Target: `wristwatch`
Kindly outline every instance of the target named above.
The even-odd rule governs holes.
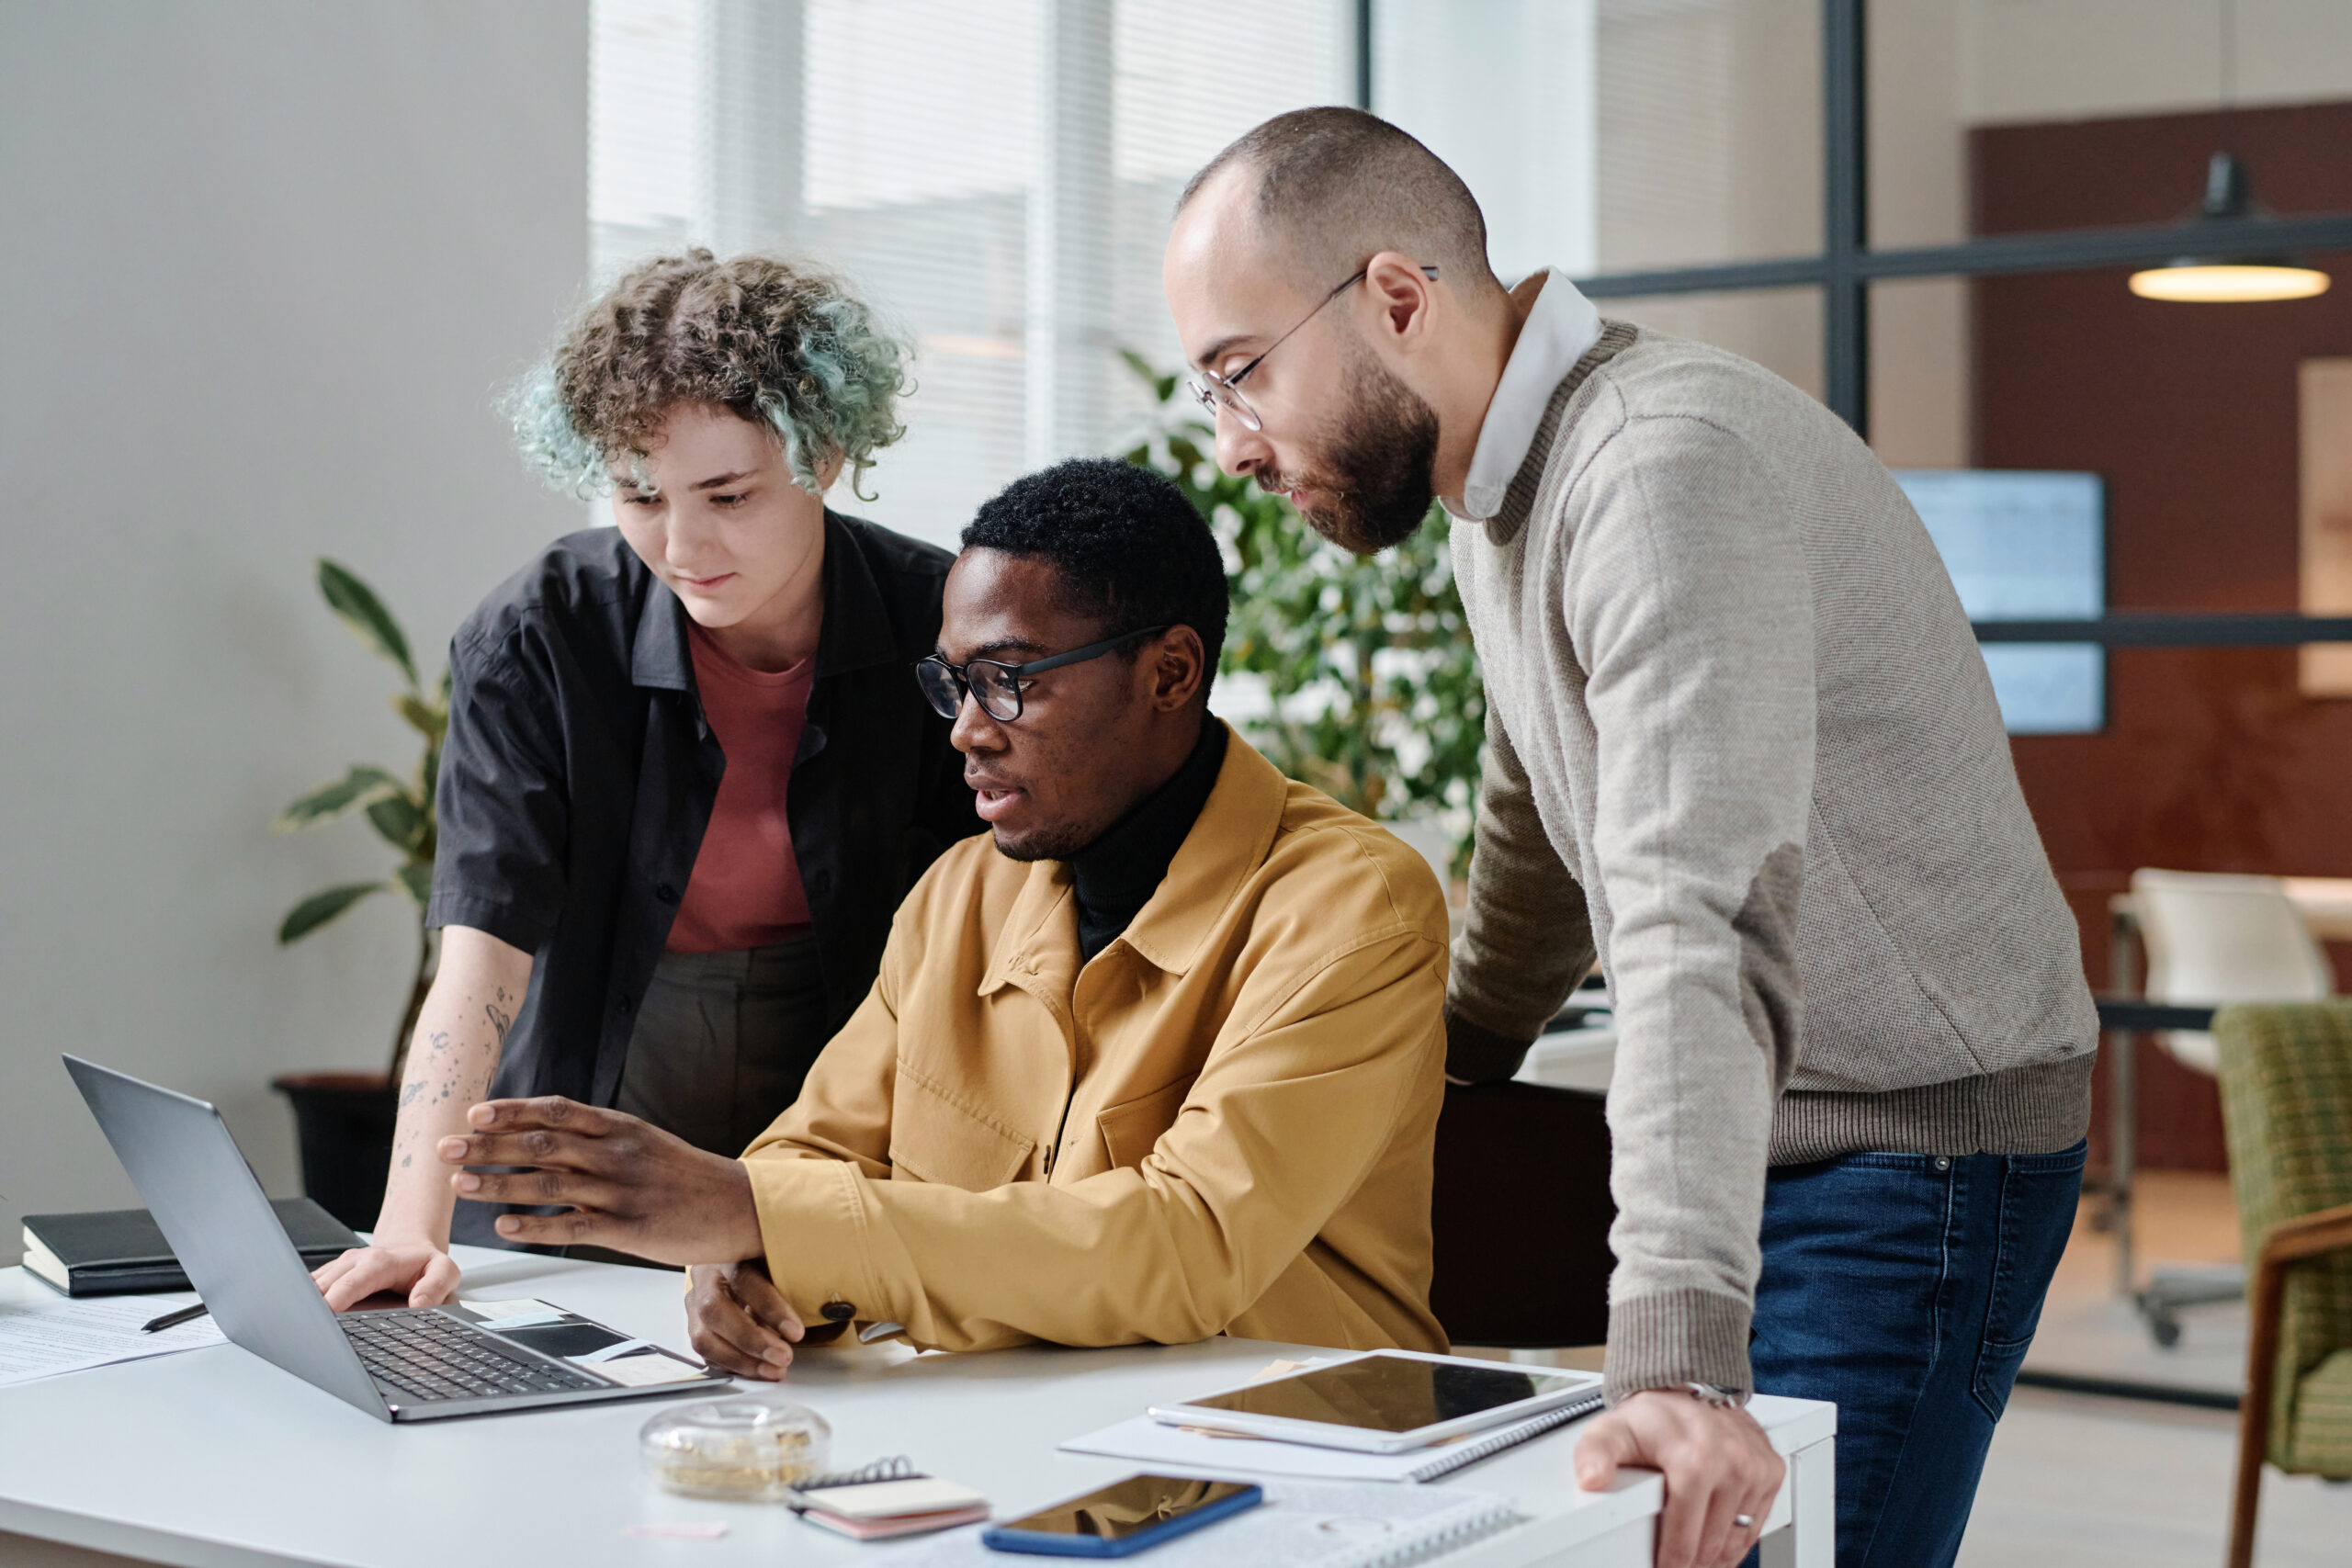
[[[1719,1409],[1739,1409],[1743,1403],[1739,1396],[1715,1385],[1697,1381],[1690,1381],[1677,1386],[1702,1403]]]

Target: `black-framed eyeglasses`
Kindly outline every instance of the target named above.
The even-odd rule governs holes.
[[[1248,428],[1254,431],[1263,430],[1262,420],[1240,390],[1240,384],[1260,367],[1270,355],[1341,294],[1368,276],[1368,267],[1359,271],[1331,289],[1317,306],[1249,363],[1228,377],[1205,368],[1188,380],[1189,389],[1214,419],[1220,410],[1230,412]],[[1438,279],[1440,269],[1434,265],[1424,265],[1419,268],[1432,283]]]
[[[1171,629],[1166,624],[1135,630],[1040,660],[1017,664],[978,659],[960,666],[950,663],[935,652],[914,664],[916,679],[928,703],[944,717],[955,719],[967,693],[976,698],[984,713],[1001,723],[1016,721],[1023,712],[1023,694],[1029,678],[1039,673],[1096,659],[1130,643]]]

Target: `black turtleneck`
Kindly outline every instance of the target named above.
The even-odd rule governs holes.
[[[1159,787],[1114,825],[1071,858],[1080,944],[1083,958],[1090,961],[1125,931],[1158,888],[1216,784],[1227,751],[1227,728],[1215,717],[1204,716],[1200,739],[1184,762]]]

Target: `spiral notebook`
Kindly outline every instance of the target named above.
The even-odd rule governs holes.
[[[809,1523],[861,1540],[934,1531],[988,1519],[987,1498],[976,1490],[918,1472],[905,1456],[899,1456],[851,1471],[801,1481],[786,1496],[787,1506]]]
[[[1264,1503],[1153,1549],[1141,1560],[1159,1568],[1408,1568],[1518,1523],[1510,1500],[1495,1494],[1454,1489],[1275,1482],[1266,1484]],[[1028,1559],[990,1551],[980,1544],[977,1529],[967,1528],[929,1541],[875,1554],[876,1568],[1013,1568]]]
[[[1197,1429],[1170,1427],[1143,1416],[1060,1443],[1060,1450],[1139,1461],[1158,1470],[1190,1475],[1283,1475],[1322,1480],[1429,1483],[1588,1416],[1602,1407],[1598,1390],[1587,1399],[1503,1427],[1458,1438],[1449,1443],[1388,1456],[1244,1437],[1214,1436]]]
[[[822,1474],[802,1481],[792,1490],[795,1495],[841,1487],[865,1485],[888,1482],[931,1479],[926,1473],[918,1470],[908,1456],[901,1454],[874,1461],[855,1469]]]

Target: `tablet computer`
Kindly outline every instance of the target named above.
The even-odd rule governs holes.
[[[1586,1397],[1600,1384],[1599,1373],[1383,1349],[1171,1404],[1149,1406],[1148,1414],[1161,1424],[1202,1427],[1303,1444],[1382,1453],[1404,1451],[1534,1416]]]

